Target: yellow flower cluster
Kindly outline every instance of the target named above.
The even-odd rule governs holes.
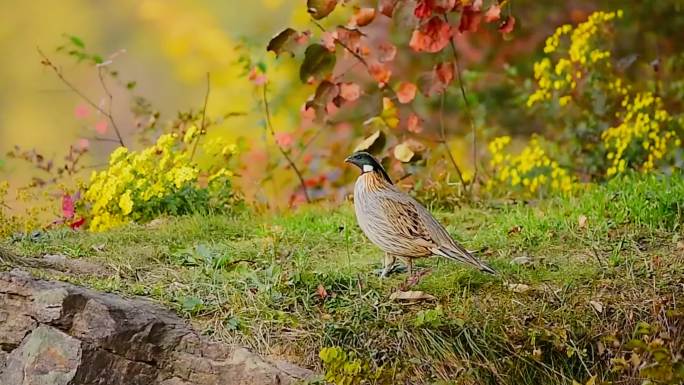
[[[84,194],[84,200],[88,206],[89,230],[100,231],[142,218],[143,212],[151,207],[159,211],[158,202],[173,196],[187,188],[198,188],[199,168],[190,161],[189,146],[183,146],[193,141],[192,126],[182,139],[176,134],[166,134],[161,136],[154,145],[139,151],[130,151],[124,147],[117,148],[110,156],[108,169],[93,173]],[[221,168],[208,178],[212,181],[224,177],[232,176],[231,172]],[[223,151],[236,152],[236,147],[228,145],[222,145]],[[219,143],[215,140],[209,143],[215,147]]]
[[[611,166],[607,169],[606,173],[609,177],[622,172],[630,165],[645,171],[651,171],[655,166],[656,162],[664,157],[671,148],[681,146],[681,141],[673,130],[667,127],[672,118],[663,108],[661,100],[650,92],[636,93],[633,98],[625,97],[622,103],[625,111],[616,115],[622,121],[619,125],[610,128],[603,132],[602,136],[607,152],[606,156]],[[617,79],[617,88],[620,83]]]
[[[551,190],[569,194],[576,188],[576,180],[565,169],[561,168],[557,162],[551,159],[542,148],[538,138],[533,137],[525,148],[517,155],[508,154],[504,151],[511,142],[511,136],[503,136],[494,139],[489,143],[488,148],[492,156],[490,166],[494,173],[494,177],[487,182],[487,188],[491,190],[502,184],[517,189],[521,189],[525,194],[532,195],[538,192],[547,185]]]
[[[606,25],[616,18],[622,17],[622,10],[615,12],[596,12],[589,16],[588,20],[579,24],[575,29],[570,25],[564,25],[556,29],[555,33],[547,38],[544,49],[545,54],[561,53],[561,57],[554,63],[550,57],[545,57],[534,64],[534,77],[537,83],[538,89],[528,97],[527,106],[531,107],[537,103],[551,99],[555,92],[559,95],[558,101],[560,106],[566,106],[573,99],[569,94],[577,87],[577,83],[585,73],[589,73],[598,65],[612,66],[609,61],[610,51],[594,47],[599,37],[606,29]],[[569,34],[569,46],[567,52],[560,53],[561,38]]]

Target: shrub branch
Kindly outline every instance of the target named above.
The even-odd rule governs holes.
[[[267,83],[263,85],[262,91],[262,97],[266,122],[269,131],[275,142],[276,146],[286,160],[289,165],[295,173],[299,181],[303,191],[307,203],[312,203],[303,177],[300,171],[285,149],[279,144],[276,138],[275,131],[273,127],[271,117],[270,108],[267,96]]]
[[[111,102],[113,98],[112,94],[109,91],[103,79],[101,71],[102,67],[98,67],[98,74],[102,86],[110,101],[109,111],[105,110],[99,106],[91,99],[81,91],[67,79],[65,77],[60,69],[38,48],[38,51],[42,59],[41,63],[49,67],[64,84],[73,92],[93,108],[105,116],[110,122],[116,134],[118,143],[122,146],[126,147],[117,124],[111,112]]]

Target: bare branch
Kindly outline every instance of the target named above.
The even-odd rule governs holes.
[[[59,68],[38,48],[38,51],[42,59],[41,63],[51,68],[56,75],[68,88],[82,99],[93,108],[108,118],[116,132],[120,145],[125,147],[125,146],[117,126],[113,117],[109,112],[104,110],[69,81],[64,76]],[[109,93],[107,87],[103,85],[105,92]]]
[[[277,142],[274,129],[272,123],[270,109],[267,96],[267,83],[263,85],[263,91],[262,95],[267,127],[271,135],[274,139],[277,147],[281,153],[295,173],[300,183],[304,193],[307,203],[310,203],[311,201],[305,182],[302,175],[300,171],[296,165],[290,157],[285,149]]]
[[[207,72],[206,77],[206,90],[202,112],[202,117],[201,124],[198,135],[194,143],[190,158],[190,162],[193,159],[201,137],[204,136],[206,111],[210,92],[210,74],[211,73]]]
[[[453,37],[449,39],[449,41],[451,47],[454,60],[456,67],[457,79],[462,97],[463,98],[466,111],[466,117],[472,130],[472,142],[473,172],[472,183],[475,183],[478,171],[477,160],[477,133],[469,101],[468,101],[465,88],[463,83],[461,69]],[[449,23],[448,16],[444,13],[444,18],[445,22]]]
[[[439,119],[440,123],[440,142],[444,147],[447,154],[452,164],[456,171],[460,181],[465,188],[466,184],[464,180],[462,172],[455,160],[448,145],[446,137],[446,133],[444,121],[444,107],[446,95],[446,90],[441,94]]]
[[[113,96],[109,90],[103,77],[102,72],[103,66],[98,65],[98,77],[103,89],[109,98],[108,109],[106,116],[107,116],[112,125],[120,144],[125,147],[120,131],[114,119],[112,114]]]

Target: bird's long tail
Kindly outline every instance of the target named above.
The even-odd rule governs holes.
[[[496,274],[496,271],[475,257],[461,246],[457,244],[453,244],[455,245],[443,246],[433,249],[435,254],[456,262],[459,262],[476,268],[481,271],[491,274]]]

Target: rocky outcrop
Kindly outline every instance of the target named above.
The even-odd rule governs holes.
[[[112,294],[102,293],[65,283],[38,280],[19,270],[0,274],[0,385],[208,385],[293,384],[311,376],[311,372],[287,363],[260,357],[243,348],[207,341],[176,315],[146,299],[126,299]]]

